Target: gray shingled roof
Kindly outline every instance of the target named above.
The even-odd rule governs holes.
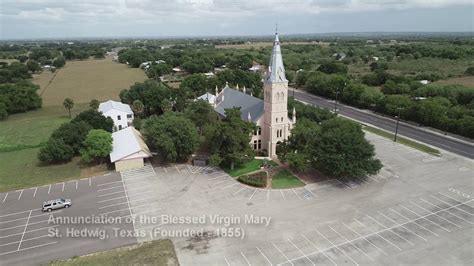
[[[225,87],[219,94],[216,100],[217,104],[215,111],[221,115],[225,117],[225,109],[230,109],[236,107],[240,107],[241,115],[241,119],[247,121],[249,112],[253,123],[256,122],[262,115],[264,111],[264,105],[263,100],[249,95],[240,91],[233,89],[229,87]],[[222,95],[224,95],[224,100],[222,103]]]

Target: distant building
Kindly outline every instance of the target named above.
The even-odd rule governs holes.
[[[111,163],[114,163],[116,171],[120,171],[144,167],[144,159],[151,157],[152,155],[149,149],[145,143],[141,134],[133,127],[128,127],[128,128],[115,132],[112,135],[113,140],[112,151],[110,154]]]
[[[265,69],[264,66],[263,66],[259,64],[254,62],[254,63],[251,68],[249,68],[250,71],[255,72],[259,72],[264,70]]]
[[[172,71],[179,73],[184,71],[181,69],[181,68],[177,67],[173,68]]]
[[[110,100],[100,104],[98,109],[104,116],[112,118],[114,122],[114,131],[121,130],[128,127],[132,124],[134,118],[134,114],[129,105],[119,102]]]
[[[203,100],[210,104],[210,105],[214,105],[215,103],[215,99],[216,99],[215,95],[214,95],[210,93],[206,93],[197,98],[197,100]]]
[[[419,82],[424,85],[430,84],[429,83],[429,81],[427,80],[420,80]]]

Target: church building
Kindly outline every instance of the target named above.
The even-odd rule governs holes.
[[[287,103],[288,101],[288,80],[286,79],[278,33],[276,33],[273,45],[273,49],[268,69],[265,75],[263,90],[264,99],[262,100],[248,93],[245,87],[241,90],[238,86],[235,88],[230,88],[228,84],[220,91],[216,88],[215,95],[208,93],[198,98],[206,101],[211,104],[219,115],[225,116],[225,109],[240,107],[241,119],[256,123],[257,130],[253,133],[250,144],[254,150],[259,151],[266,150],[269,157],[276,156],[276,150],[277,146],[289,137],[291,130],[296,122],[296,113],[294,108],[292,118],[288,117]]]

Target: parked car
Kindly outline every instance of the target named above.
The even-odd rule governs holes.
[[[43,202],[42,209],[43,212],[47,211],[50,212],[50,211],[62,208],[69,208],[72,204],[70,199],[64,199],[60,198],[60,199],[51,200]]]

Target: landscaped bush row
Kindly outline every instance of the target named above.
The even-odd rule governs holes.
[[[250,186],[264,188],[267,186],[267,173],[263,171],[258,172],[253,174],[240,176],[238,179],[239,182],[246,184]]]

